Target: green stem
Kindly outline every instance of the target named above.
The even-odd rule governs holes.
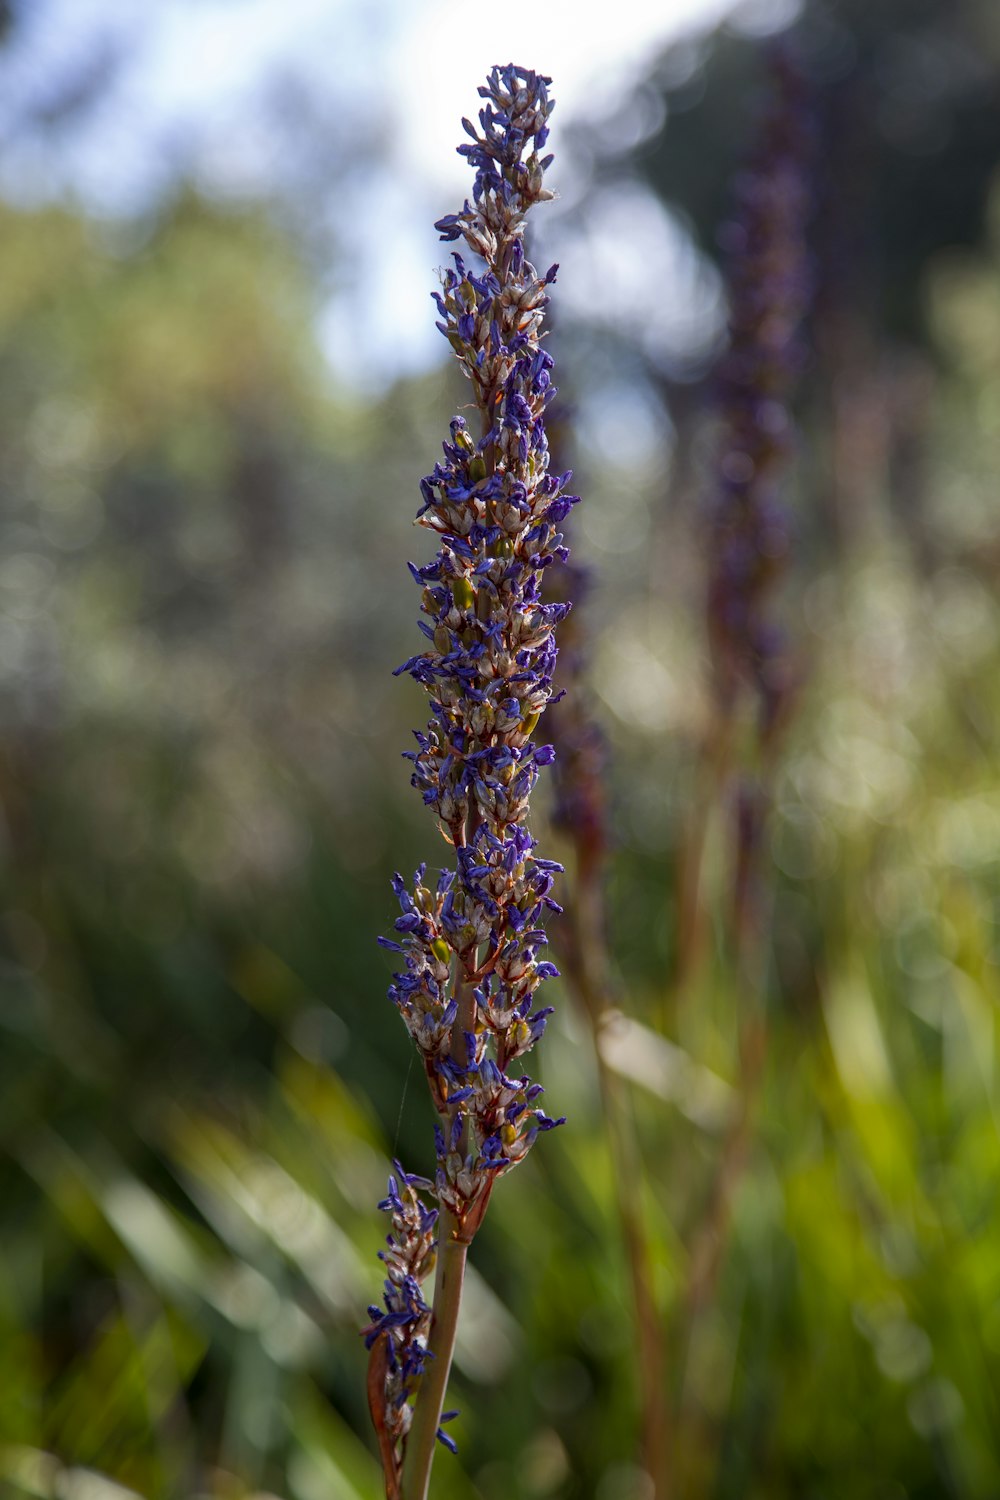
[[[453,1355],[459,1315],[467,1254],[473,1231],[449,1210],[442,1208],[438,1222],[439,1236],[432,1319],[428,1343],[429,1360],[418,1389],[411,1428],[405,1442],[400,1500],[426,1500],[440,1422]],[[462,1067],[468,1063],[465,1034],[473,1030],[476,1012],[475,983],[464,978],[458,985],[458,1010],[452,1031],[451,1052]],[[446,1132],[453,1116],[450,1111]]]
[[[665,1381],[665,1362],[654,1284],[650,1239],[641,1196],[642,1170],[641,1155],[627,1099],[619,1081],[603,1058],[602,1031],[613,1012],[607,938],[607,917],[601,869],[581,856],[578,851],[576,875],[566,907],[569,927],[569,951],[564,957],[564,975],[590,1025],[615,1184],[616,1202],[631,1285],[636,1340],[643,1457],[653,1484],[653,1500],[667,1500],[671,1490],[669,1413]]]
[[[676,1019],[675,1013],[686,1000],[690,982],[698,969],[708,928],[708,916],[702,887],[705,847],[712,813],[726,782],[734,729],[731,713],[720,709],[707,733],[701,751],[692,800],[692,809],[683,835],[676,883],[676,956],[664,1019],[667,1024]]]
[[[459,1315],[468,1245],[456,1238],[461,1229],[455,1216],[448,1211],[443,1211],[440,1220],[440,1233],[433,1306],[433,1316],[428,1345],[430,1359],[421,1380],[411,1428],[406,1440],[400,1500],[426,1500],[440,1421],[451,1365]]]
[[[755,814],[754,840],[747,854],[741,882],[733,891],[729,915],[733,964],[741,1005],[738,1033],[739,1063],[738,1106],[722,1150],[705,1217],[700,1224],[690,1257],[687,1283],[679,1314],[675,1343],[681,1349],[681,1375],[677,1431],[684,1434],[686,1467],[682,1468],[687,1494],[710,1493],[718,1476],[717,1458],[714,1475],[710,1470],[707,1454],[716,1455],[711,1419],[702,1408],[692,1382],[693,1359],[703,1317],[716,1299],[727,1247],[735,1197],[748,1166],[754,1131],[754,1118],[766,1060],[768,1030],[766,1010],[767,972],[773,891],[762,861],[761,840],[767,819],[775,753],[775,743],[767,739],[762,745]]]

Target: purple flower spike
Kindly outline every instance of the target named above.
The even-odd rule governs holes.
[[[713,536],[707,617],[723,711],[730,712],[743,684],[757,696],[762,734],[767,737],[787,705],[793,678],[786,639],[770,618],[771,599],[789,547],[791,522],[779,492],[794,434],[788,406],[803,362],[801,327],[810,294],[810,269],[806,247],[806,226],[809,208],[810,126],[806,82],[788,46],[776,43],[769,56],[773,100],[764,122],[760,146],[736,183],[734,213],[720,236],[727,262],[730,297],[729,346],[715,374],[722,429],[712,514]]]
[[[563,492],[571,476],[550,474],[544,417],[556,390],[541,327],[556,266],[540,275],[524,254],[523,235],[528,209],[553,197],[542,181],[551,157],[539,158],[553,106],[547,77],[512,65],[494,68],[480,94],[485,102],[459,151],[476,171],[471,201],[436,222],[442,241],[464,247],[451,252],[435,301],[439,326],[470,385],[479,424],[455,417],[440,460],[420,484],[419,524],[434,535],[439,550],[432,563],[408,566],[420,593],[424,646],[401,666],[427,693],[431,718],[406,756],[413,768],[411,783],[454,848],[454,865],[427,883],[422,866],[409,887],[397,875],[392,885],[402,912],[383,947],[404,957],[388,991],[418,1049],[438,1116],[435,1185],[396,1172],[384,1205],[393,1212],[384,1313],[376,1309],[367,1336],[373,1357],[368,1390],[390,1493],[421,1448],[421,1376],[448,1368],[427,1346],[430,1315],[418,1289],[432,1262],[430,1210],[417,1211],[417,1192],[431,1193],[441,1212],[442,1248],[472,1242],[498,1177],[523,1160],[538,1134],[556,1123],[529,1105],[541,1090],[512,1065],[540,1038],[549,1009],[533,1010],[535,988],[558,971],[536,956],[547,940],[541,922],[547,910],[560,910],[549,893],[560,865],[537,858],[526,825],[530,794],[540,772],[555,761],[554,748],[533,739],[541,717],[554,697],[555,629],[570,605],[543,603],[542,575],[567,553],[558,527],[578,498]],[[455,1447],[435,1418],[429,1437]],[[415,1401],[418,1409],[411,1452],[405,1455]]]

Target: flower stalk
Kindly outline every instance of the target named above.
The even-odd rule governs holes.
[[[568,693],[553,715],[552,732],[558,753],[552,826],[568,843],[573,853],[566,879],[565,912],[553,932],[567,992],[589,1028],[614,1181],[615,1198],[631,1293],[636,1355],[635,1370],[641,1425],[641,1456],[646,1473],[652,1481],[651,1500],[667,1500],[671,1492],[669,1416],[666,1387],[666,1363],[661,1315],[655,1294],[652,1247],[642,1193],[643,1167],[629,1092],[606,1060],[604,1037],[620,1014],[611,954],[607,893],[608,855],[612,840],[609,828],[606,787],[608,748],[601,730],[587,712],[584,682],[586,653],[579,612],[570,619],[561,644],[561,679]],[[585,599],[589,577],[574,563],[558,569],[562,593],[575,595],[578,607]]]
[[[797,672],[787,636],[775,609],[775,599],[790,553],[793,521],[783,493],[795,434],[790,406],[805,357],[801,329],[811,287],[805,233],[810,199],[810,125],[807,81],[791,45],[781,41],[771,44],[765,58],[769,100],[754,153],[735,179],[733,213],[720,232],[730,300],[729,342],[714,375],[719,434],[711,481],[706,621],[713,668],[713,720],[701,753],[702,772],[679,871],[677,992],[684,990],[700,956],[707,924],[701,889],[703,855],[711,804],[737,781],[734,852],[729,925],[738,948],[758,925],[758,850],[766,812],[767,786],[781,734],[795,698]]]
[[[757,1094],[767,1055],[766,987],[770,889],[762,860],[773,778],[782,736],[795,699],[799,673],[773,601],[790,552],[792,523],[783,493],[794,436],[791,404],[804,355],[801,333],[810,283],[806,236],[810,191],[810,130],[807,82],[790,46],[774,43],[767,58],[770,97],[756,152],[735,183],[735,210],[722,235],[730,293],[729,346],[716,373],[721,431],[715,470],[707,599],[708,630],[714,670],[715,716],[702,756],[707,784],[692,819],[680,878],[679,987],[689,978],[706,924],[700,888],[702,856],[710,807],[720,801],[731,816],[727,935],[740,996],[738,1105],[723,1146],[703,1222],[691,1248],[687,1284],[677,1320],[674,1343],[685,1350],[688,1374],[700,1320],[712,1301],[727,1241],[733,1199],[750,1155]],[[689,1457],[711,1448],[686,1380],[676,1430],[684,1433]],[[681,1471],[682,1482],[694,1493],[690,1477]]]
[[[370,1402],[385,1474],[387,1500],[425,1500],[437,1440],[454,1449],[441,1415],[454,1346],[466,1257],[498,1178],[526,1157],[538,1134],[559,1125],[537,1106],[542,1089],[516,1067],[543,1033],[551,1008],[535,1006],[536,987],[559,971],[542,957],[545,913],[560,910],[550,893],[561,865],[538,857],[527,824],[530,794],[541,769],[556,758],[552,746],[535,743],[535,730],[553,694],[554,628],[570,605],[542,602],[543,570],[568,555],[559,527],[577,498],[564,493],[570,475],[550,475],[543,413],[555,392],[542,324],[555,265],[541,277],[524,255],[523,234],[528,209],[554,196],[544,185],[551,80],[512,64],[491,70],[478,125],[462,121],[471,142],[458,148],[476,170],[472,202],[436,223],[443,241],[463,241],[474,264],[455,251],[435,299],[443,332],[471,386],[479,436],[461,415],[453,417],[443,459],[423,481],[418,523],[433,533],[440,548],[431,564],[409,567],[420,592],[425,647],[396,670],[411,675],[427,692],[432,717],[410,753],[412,784],[435,815],[449,853],[434,883],[421,864],[409,886],[398,874],[392,884],[401,909],[393,937],[378,940],[404,962],[389,991],[419,1053],[437,1114],[435,1182],[400,1175],[418,1210],[393,1180],[384,1206],[394,1214],[383,1308],[373,1307],[365,1338],[371,1351]],[[437,1232],[434,1303],[428,1308],[419,1287],[435,1260],[423,1250],[429,1215]]]

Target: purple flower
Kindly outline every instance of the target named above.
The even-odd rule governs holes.
[[[555,758],[552,746],[535,742],[536,727],[553,695],[554,629],[569,607],[542,602],[543,570],[567,553],[558,527],[578,498],[564,492],[571,475],[551,475],[543,415],[554,394],[551,359],[539,340],[555,266],[540,277],[523,252],[524,221],[529,208],[552,197],[542,180],[551,157],[539,158],[552,109],[547,78],[512,65],[490,72],[477,127],[462,122],[472,142],[458,147],[476,171],[472,201],[436,223],[443,241],[464,241],[465,252],[454,251],[435,298],[440,327],[471,386],[479,430],[456,415],[441,459],[422,481],[418,524],[434,534],[439,548],[433,562],[409,568],[421,594],[423,649],[396,670],[411,675],[427,692],[431,718],[410,752],[413,785],[454,848],[454,863],[430,883],[422,866],[408,887],[398,875],[392,884],[402,911],[385,946],[406,958],[389,991],[421,1056],[439,1118],[435,1183],[419,1186],[438,1200],[452,1238],[468,1244],[479,1225],[496,1179],[523,1159],[539,1134],[558,1124],[534,1106],[541,1087],[509,1071],[542,1034],[550,1008],[534,1009],[534,990],[558,971],[540,958],[546,912],[560,910],[549,893],[560,865],[537,858],[525,825],[534,781]],[[374,1352],[387,1339],[382,1416],[377,1392],[372,1406],[388,1472],[400,1459],[410,1404],[425,1368],[428,1313],[413,1262],[428,1274],[427,1225],[413,1205],[417,1179],[389,1191],[395,1233],[388,1253],[397,1272],[367,1333]]]
[[[757,695],[763,735],[768,735],[786,703],[791,675],[785,638],[770,618],[770,602],[789,547],[791,520],[779,492],[792,443],[793,427],[788,405],[804,359],[800,330],[811,286],[805,234],[809,205],[810,128],[805,81],[786,45],[774,44],[769,57],[772,97],[757,151],[736,182],[734,214],[719,236],[727,259],[730,300],[729,345],[715,374],[722,428],[712,511],[713,534],[708,595],[708,619],[719,693],[727,713],[743,683]]]
[[[436,1252],[435,1227],[438,1212],[423,1205],[416,1190],[430,1188],[426,1179],[406,1174],[396,1161],[396,1175],[389,1178],[387,1196],[378,1207],[392,1214],[392,1231],[387,1239],[387,1249],[379,1253],[386,1270],[383,1308],[374,1305],[369,1308],[371,1322],[364,1331],[366,1347],[372,1350],[378,1341],[385,1367],[377,1402],[372,1402],[376,1426],[393,1448],[406,1436],[412,1413],[406,1400],[423,1370],[431,1310],[420,1294],[420,1285],[432,1269]]]

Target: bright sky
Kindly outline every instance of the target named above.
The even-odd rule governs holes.
[[[629,92],[634,79],[668,39],[694,27],[703,28],[733,9],[733,0],[623,0],[594,4],[592,11],[577,0],[545,0],[513,10],[468,4],[468,0],[423,0],[406,9],[385,40],[378,87],[382,118],[392,118],[390,153],[397,169],[385,180],[382,218],[358,229],[365,255],[379,263],[383,221],[399,225],[430,207],[430,220],[458,206],[470,191],[472,173],[455,148],[466,139],[459,125],[463,114],[474,120],[481,103],[476,90],[496,62],[519,61],[551,76],[557,104],[550,147],[557,157],[550,179],[566,193],[568,181],[558,182],[560,125],[575,118],[597,120],[611,114]],[[378,278],[378,295],[370,300],[365,332],[371,350],[394,349],[403,367],[418,367],[440,352],[426,302],[413,291],[419,285],[429,292],[428,272],[446,257],[425,219],[423,228],[394,239],[393,275]],[[326,342],[336,363],[338,348],[356,343],[357,303],[347,299],[333,303],[325,327]],[[511,25],[500,42],[495,15],[525,18],[526,41],[518,40]],[[558,243],[551,248],[563,267],[561,293],[577,267]],[[581,278],[576,289],[582,299],[588,294]]]
[[[353,272],[331,304],[321,332],[332,361],[364,380],[424,367],[438,355],[428,297],[443,253],[430,222],[459,204],[469,190],[472,174],[456,153],[462,115],[474,117],[480,103],[475,90],[493,64],[515,61],[550,74],[557,103],[552,141],[558,175],[560,125],[575,119],[601,120],[629,97],[633,82],[667,40],[706,28],[732,10],[735,0],[541,0],[515,7],[478,5],[463,0],[35,0],[22,46],[0,67],[0,127],[17,116],[22,99],[41,96],[100,40],[123,60],[89,130],[73,130],[46,159],[36,140],[24,140],[0,163],[0,187],[28,198],[66,187],[107,212],[127,211],[154,197],[180,163],[191,164],[216,188],[266,186],[283,161],[260,103],[262,86],[281,74],[325,101],[361,149],[375,136],[379,144],[377,176],[354,173],[338,203]],[[753,0],[754,13],[767,25],[788,15],[792,0]],[[663,241],[669,225],[650,228]]]

